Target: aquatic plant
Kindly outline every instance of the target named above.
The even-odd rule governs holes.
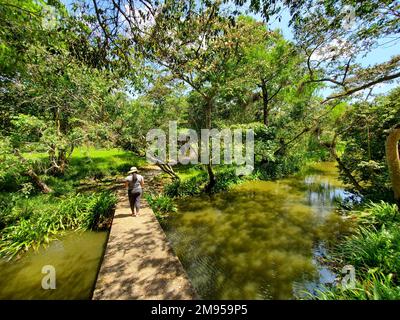
[[[396,285],[393,279],[393,274],[386,275],[383,273],[372,270],[366,274],[366,278],[361,281],[356,283],[354,288],[345,288],[338,286],[327,289],[317,290],[317,294],[316,299],[321,300],[396,300],[400,299],[400,286]]]
[[[23,251],[25,251],[32,247],[37,249],[40,245],[48,243],[60,233],[64,230],[90,230],[103,228],[107,220],[111,218],[113,209],[117,201],[117,197],[112,192],[102,192],[89,195],[78,194],[76,195],[70,195],[57,203],[45,202],[37,206],[28,206],[28,214],[26,214],[26,208],[16,207],[13,215],[17,216],[16,223],[6,227],[1,231],[0,256],[5,256],[11,259]],[[30,205],[33,201],[30,199]]]
[[[399,214],[397,205],[388,203],[382,201],[379,203],[369,203],[364,210],[350,213],[358,219],[359,225],[354,233],[343,238],[331,251],[332,256],[339,265],[353,265],[355,269],[357,282],[355,288],[345,290],[339,286],[328,288],[318,293],[316,299],[400,299],[400,288],[397,275],[400,274],[400,230],[398,226],[399,218]]]
[[[397,223],[400,222],[400,216],[397,205],[382,201],[378,203],[370,202],[365,209],[359,217],[361,222],[367,224],[372,224],[378,227],[385,225],[389,225],[393,223]]]
[[[208,177],[206,171],[201,171],[196,174],[188,177],[179,181],[175,181],[165,186],[164,191],[164,195],[171,197],[179,197],[192,196],[199,195],[203,193],[208,180]],[[236,171],[235,167],[224,167],[222,166],[215,171],[216,182],[211,191],[211,193],[215,193],[227,190],[232,186],[242,182],[242,181],[250,179],[258,179],[257,172],[247,177],[240,177],[236,175]]]
[[[383,227],[379,229],[372,227],[361,227],[352,235],[348,237],[338,245],[336,255],[347,264],[351,264],[361,273],[371,268],[377,268],[385,273],[395,272],[400,273],[400,232],[397,227],[393,226],[394,227]]]
[[[173,199],[168,196],[162,195],[154,195],[146,194],[145,197],[148,203],[152,209],[156,217],[159,221],[163,220],[167,214],[172,213],[177,211],[177,208],[175,204]]]

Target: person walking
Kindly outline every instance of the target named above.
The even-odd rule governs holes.
[[[128,173],[128,175],[125,179],[125,186],[128,190],[128,195],[130,206],[132,213],[135,217],[139,215],[140,207],[140,199],[142,195],[143,191],[144,183],[144,178],[139,173],[138,175],[138,171],[136,167],[131,167]]]

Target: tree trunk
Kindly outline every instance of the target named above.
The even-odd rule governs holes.
[[[355,189],[362,195],[363,189],[359,183],[352,174],[352,173],[345,165],[337,154],[336,151],[336,142],[337,134],[335,134],[333,139],[331,143],[323,143],[320,139],[320,135],[322,131],[319,127],[317,127],[314,132],[318,141],[320,145],[328,149],[331,155],[336,161],[338,163],[339,167],[344,173],[351,182]]]
[[[161,161],[155,164],[162,170],[162,171],[166,173],[173,179],[180,182],[180,178],[174,171],[172,167],[168,164],[162,163]]]
[[[400,139],[400,124],[392,127],[386,140],[386,158],[389,170],[390,177],[395,200],[400,203],[400,163],[399,156],[398,143]]]
[[[262,91],[263,107],[263,122],[265,126],[268,126],[269,124],[269,102],[268,89],[267,89],[265,80],[262,80],[261,87]]]
[[[64,149],[60,149],[59,152],[57,161],[58,167],[58,171],[57,173],[61,175],[64,175],[67,164],[67,159],[66,152]]]
[[[39,188],[41,192],[46,193],[51,193],[52,191],[40,178],[32,169],[29,169],[27,173],[27,174],[32,180],[38,188]]]
[[[26,171],[26,175],[30,177],[34,183],[39,189],[41,192],[46,193],[51,193],[52,191],[52,189],[45,184],[40,178],[33,170],[32,168],[29,168],[27,172]],[[14,152],[15,155],[19,158],[22,163],[26,164],[27,162],[28,161],[24,158],[22,156],[19,151],[20,150],[15,149]]]
[[[205,188],[206,193],[211,193],[214,186],[215,186],[216,182],[216,178],[214,173],[213,173],[211,161],[210,162],[207,166],[207,170],[209,178],[209,181]]]
[[[207,165],[208,178],[209,178],[208,184],[206,185],[205,190],[207,193],[211,193],[214,186],[215,186],[216,180],[215,176],[212,169],[211,144],[210,146],[209,144],[209,162]],[[211,98],[207,101],[206,118],[206,128],[210,130],[212,125],[211,117],[212,109],[212,98]]]
[[[331,155],[333,155],[339,166],[346,175],[350,180],[355,188],[359,193],[362,193],[363,189],[356,179],[354,177],[350,171],[344,164],[336,153],[336,151]]]

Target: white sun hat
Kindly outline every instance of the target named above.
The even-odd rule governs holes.
[[[131,167],[128,173],[129,174],[138,172],[138,169],[135,167]]]

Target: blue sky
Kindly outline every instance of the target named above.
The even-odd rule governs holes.
[[[367,56],[360,59],[356,61],[364,66],[368,66],[373,65],[387,61],[392,57],[396,55],[400,55],[400,41],[392,42],[386,44],[390,39],[382,39],[379,43],[379,47],[371,51]],[[290,40],[294,40],[293,33],[289,26],[290,16],[286,8],[283,12],[280,23],[277,19],[271,19],[271,23],[268,25],[272,29],[280,29],[286,39]],[[385,93],[389,91],[400,84],[399,80],[392,83],[387,83],[381,84],[373,89],[373,93],[378,94]],[[254,16],[255,18],[260,19],[260,17]]]
[[[367,56],[360,59],[357,62],[362,64],[363,66],[367,66],[388,61],[392,56],[396,55],[400,55],[400,41],[389,43],[391,44],[383,45],[389,40],[383,39],[380,44],[383,44],[370,52]],[[269,23],[269,27],[272,29],[280,29],[282,32],[284,37],[289,40],[294,40],[293,32],[289,26],[290,16],[288,10],[284,9],[282,13],[280,22],[278,19],[273,17]],[[390,83],[385,83],[375,87],[373,93],[378,94],[385,93],[389,91],[400,84],[399,80],[394,81],[396,82]],[[72,0],[62,0],[68,6],[66,7],[70,7]],[[323,93],[324,96],[328,95],[331,91],[329,89],[325,89]],[[252,14],[248,14],[259,20],[263,20],[260,16]],[[228,7],[232,7],[229,4]]]

